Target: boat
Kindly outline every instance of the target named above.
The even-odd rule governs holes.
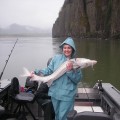
[[[101,79],[100,82],[98,79],[98,82],[91,88],[78,88],[78,92],[77,93],[75,102],[74,111],[71,112],[68,117],[72,120],[72,119],[79,120],[74,118],[80,118],[80,117],[84,120],[94,120],[95,117],[95,120],[100,119],[98,120],[120,120],[120,91],[113,86],[112,84],[108,83],[102,83]],[[74,115],[71,115],[72,114]],[[100,118],[101,116],[101,119]]]
[[[95,120],[93,118],[100,120],[120,120],[120,91],[113,86],[112,84],[108,83],[102,83],[102,81],[97,81],[97,83],[92,87],[91,88],[83,87],[78,88],[78,89],[75,100],[74,110],[69,113],[68,116],[68,120],[78,120],[80,119],[75,119],[76,115],[77,117],[82,115],[83,118],[83,116],[86,117],[82,120],[92,120],[90,119]],[[5,110],[7,101],[7,95],[11,84],[11,80],[1,80],[0,83],[0,104],[1,102],[0,109],[0,116]],[[43,120],[44,116],[44,114],[42,110],[39,105],[35,102],[33,104],[29,104],[29,106],[36,119],[41,120]],[[32,120],[33,119],[29,113],[27,116],[27,118],[28,120]],[[104,114],[106,118],[107,115],[107,119],[104,119]],[[102,116],[103,117],[102,119],[98,119]],[[97,114],[97,118],[95,118],[96,116]]]

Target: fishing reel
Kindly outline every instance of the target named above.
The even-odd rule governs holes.
[[[102,80],[98,80],[98,90],[102,92],[103,92],[102,84]]]

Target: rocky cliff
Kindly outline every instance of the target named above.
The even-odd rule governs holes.
[[[79,37],[99,37],[108,38],[112,37],[116,38],[120,38],[120,0],[65,0],[60,12],[59,11],[59,16],[55,22],[52,29],[52,36],[55,37],[64,37],[68,36]]]

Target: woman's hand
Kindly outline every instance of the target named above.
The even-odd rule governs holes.
[[[69,60],[66,66],[67,71],[69,71],[73,69],[73,63],[70,61]]]

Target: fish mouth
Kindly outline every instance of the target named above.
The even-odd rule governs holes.
[[[93,60],[92,63],[95,64],[98,62],[95,60]]]

